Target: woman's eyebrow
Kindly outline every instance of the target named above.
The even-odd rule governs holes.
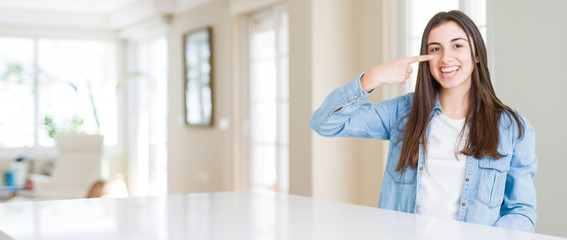
[[[453,42],[459,40],[467,41],[467,39],[463,38],[455,38],[450,41]]]
[[[450,41],[451,42],[457,41],[460,40],[467,41],[467,39],[459,37],[460,38],[455,38]],[[434,45],[442,45],[438,42],[431,42],[427,44],[427,46]]]

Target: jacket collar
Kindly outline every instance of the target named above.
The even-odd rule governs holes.
[[[443,112],[443,111],[440,104],[439,98],[439,94],[437,94],[436,97],[435,106],[434,104],[433,112],[435,115],[440,114]]]

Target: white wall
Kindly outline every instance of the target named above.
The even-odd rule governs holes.
[[[376,206],[382,177],[381,157],[382,144],[376,140],[364,140],[352,138],[324,138],[313,132],[307,125],[311,114],[331,91],[345,84],[358,74],[381,62],[381,16],[381,3],[377,1],[354,1],[340,0],[334,1],[314,0],[304,1],[288,0],[288,8],[290,15],[290,71],[291,107],[290,184],[290,192],[320,198]],[[379,94],[375,95],[374,100],[379,99]]]
[[[219,128],[218,122],[222,118],[228,119],[232,116],[231,99],[232,77],[231,54],[232,24],[229,12],[229,0],[217,0],[205,4],[174,16],[172,20],[169,45],[170,61],[169,97],[168,144],[168,193],[203,192],[220,191],[233,189],[230,183],[232,179],[232,165],[231,156],[233,127],[225,130]],[[183,34],[207,26],[212,26],[213,55],[213,75],[212,84],[213,88],[214,126],[209,128],[205,127],[189,127],[184,124],[184,89],[183,66]]]
[[[380,33],[381,19],[379,14],[381,7],[379,2],[361,1],[335,1],[315,0],[313,11],[313,46],[312,111],[319,107],[326,96],[336,88],[344,85],[355,76],[380,63],[381,37]],[[380,142],[376,140],[366,140],[355,138],[326,138],[313,133],[313,157],[314,197],[337,200],[346,202],[376,206],[382,177],[380,152],[381,148]]]
[[[358,61],[353,70],[358,73],[364,72],[377,65],[383,63],[384,44],[383,39],[385,29],[383,27],[383,16],[382,14],[384,6],[381,1],[367,1],[358,1],[358,8],[357,15],[358,19],[357,46],[359,46],[357,50],[357,57]],[[358,148],[357,152],[360,160],[360,170],[357,184],[360,184],[358,203],[363,205],[376,207],[378,203],[378,199],[384,171],[383,167],[385,163],[388,149],[388,145],[386,141],[374,139],[357,139],[356,144]],[[388,97],[381,91],[377,91],[366,101],[373,102],[378,102]]]
[[[345,84],[356,74],[354,68],[358,61],[357,57],[357,28],[356,7],[352,1],[339,1],[313,0],[313,25],[312,51],[313,55],[312,64],[312,112],[318,107],[326,96],[336,88]],[[360,159],[357,153],[356,139],[350,138],[327,138],[319,136],[312,131],[313,137],[312,155],[313,165],[313,197],[331,199],[348,202],[358,202],[359,185],[356,181],[360,171],[359,167]]]
[[[307,196],[312,196],[313,190],[312,184],[313,184],[312,172],[313,168],[312,157],[312,133],[309,127],[309,119],[311,112],[312,106],[311,92],[313,88],[312,79],[313,56],[312,51],[312,35],[314,30],[312,26],[312,0],[288,0],[287,5],[289,16],[289,65],[290,113],[289,129],[290,147],[289,160],[290,164],[289,169],[289,193]]]
[[[567,48],[564,43],[567,38],[567,29],[565,25],[567,21],[567,1],[561,0],[541,0],[537,1],[523,0],[499,0],[493,1],[493,32],[494,46],[490,46],[489,51],[493,51],[495,69],[492,69],[497,93],[502,101],[526,116],[535,129],[536,135],[536,152],[539,163],[539,167],[535,181],[538,199],[536,232],[567,237],[567,208],[565,204],[567,197],[567,175],[565,171],[567,167],[567,156],[565,152],[567,129],[565,122],[567,118],[567,109],[564,105],[567,101],[567,79],[565,70],[567,65]]]

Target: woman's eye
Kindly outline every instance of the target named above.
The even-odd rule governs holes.
[[[440,51],[440,48],[438,47],[434,47],[436,48],[432,48],[431,47],[430,52],[436,52]]]
[[[455,48],[460,48],[465,47],[461,44],[457,44],[456,43]]]

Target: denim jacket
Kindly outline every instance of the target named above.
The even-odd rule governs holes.
[[[497,160],[487,157],[477,159],[471,156],[467,157],[465,177],[457,221],[468,222],[533,232],[536,220],[536,194],[533,181],[537,167],[537,159],[535,153],[535,136],[534,129],[525,118],[521,117],[525,130],[523,138],[518,139],[518,128],[515,121],[504,113],[500,119],[498,152],[506,156]],[[378,204],[379,208],[411,213],[415,213],[417,193],[424,167],[424,152],[420,150],[417,169],[407,168],[403,174],[395,170],[400,156],[402,141],[397,141],[402,133],[398,129],[404,129],[407,119],[399,123],[401,118],[409,113],[413,99],[413,92],[390,100],[381,101],[375,104],[363,103],[370,95],[361,88],[359,75],[346,85],[333,91],[325,100],[321,107],[314,112],[310,122],[311,128],[323,136],[332,137],[336,136],[374,138],[390,141],[389,152]],[[442,111],[438,100],[433,110],[433,117],[437,117]]]

